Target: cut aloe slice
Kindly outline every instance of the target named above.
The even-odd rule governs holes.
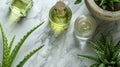
[[[27,11],[32,7],[33,1],[31,0],[12,0],[10,4],[11,13],[10,14],[10,19],[9,17],[10,21],[10,22],[14,23],[12,22],[17,22],[21,19],[19,18],[26,16]]]

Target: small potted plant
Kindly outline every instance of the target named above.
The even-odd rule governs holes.
[[[103,20],[111,21],[120,20],[120,0],[85,0],[85,3],[89,11],[96,17]],[[76,0],[75,4],[77,4],[81,2],[81,0]]]

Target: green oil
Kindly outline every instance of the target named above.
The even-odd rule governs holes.
[[[21,17],[25,17],[27,13],[27,12],[32,6],[32,2],[33,4],[32,0],[12,0],[11,3],[10,7],[11,11],[9,18],[9,22],[10,24],[17,23],[20,19]]]
[[[58,35],[62,33],[68,28],[72,14],[71,9],[70,8],[66,6],[64,10],[65,14],[64,16],[60,17],[56,15],[56,11],[55,6],[53,6],[50,11],[49,16],[50,23],[51,31],[56,35]]]
[[[28,3],[23,2],[25,1],[20,0],[16,0],[10,5],[13,6],[18,9],[20,10],[20,12],[24,13],[26,8],[28,4]]]

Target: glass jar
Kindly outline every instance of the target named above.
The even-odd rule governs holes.
[[[11,0],[10,5],[11,14],[10,12],[9,22],[11,23],[15,23],[19,21],[21,17],[27,16],[26,15],[28,10],[32,7],[33,3],[33,1],[31,0]]]
[[[50,25],[51,31],[55,34],[53,35],[57,36],[64,32],[68,27],[71,19],[72,13],[71,9],[63,2],[62,1],[58,1],[50,10],[49,15]]]
[[[90,16],[86,15],[82,15],[82,16],[77,18],[74,25],[74,31],[76,38],[85,40],[91,38],[94,33],[96,29],[96,21],[94,20],[95,19]]]

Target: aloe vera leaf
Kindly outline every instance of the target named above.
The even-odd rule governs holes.
[[[100,40],[97,39],[99,38],[95,38],[96,43],[97,47],[98,45],[99,47],[103,52],[105,48],[106,47],[102,44],[104,43]]]
[[[18,67],[23,67],[23,66],[29,59],[29,58],[42,48],[44,46],[41,46],[36,49],[32,51],[26,56],[24,58],[17,66]]]
[[[73,3],[76,4],[78,4],[83,1],[81,0],[77,0]]]
[[[114,53],[112,59],[113,60],[115,60],[120,59],[118,58],[119,54],[120,53]]]
[[[91,42],[90,42],[92,46],[93,51],[94,51],[102,62],[104,59],[104,52],[102,48],[101,47],[101,50],[99,46],[98,48],[99,44],[96,45],[95,43]]]
[[[105,64],[101,63],[98,67],[105,67]]]
[[[108,59],[105,58],[102,62],[102,63],[106,64],[110,64],[108,60]]]
[[[114,61],[112,61],[108,64],[115,65],[117,63]]]
[[[10,42],[9,48],[11,52],[11,50],[12,46],[15,39],[15,35]]]
[[[91,56],[86,55],[82,55],[78,54],[77,56],[79,56],[87,58],[93,60],[97,62],[100,62],[98,58]]]
[[[9,49],[10,49],[10,53],[11,53],[11,49],[14,41],[15,39],[15,35],[10,42]],[[10,62],[12,58],[9,58],[9,60]],[[11,67],[11,64],[10,65]]]
[[[110,53],[113,54],[115,45],[113,41],[113,37],[112,36],[108,39],[110,40],[108,41]]]
[[[8,43],[7,38],[5,34],[1,24],[0,25],[2,35],[3,45],[3,57],[2,66],[5,67],[9,67],[9,61],[10,51],[8,47]]]
[[[106,45],[105,55],[106,53],[105,57],[106,56],[105,58],[110,59],[111,58],[110,51],[108,45]]]
[[[95,64],[90,65],[90,67],[98,67],[99,63],[95,63]]]
[[[112,60],[114,60],[119,56],[120,48],[120,40],[114,47],[114,51]]]
[[[116,52],[120,52],[120,41],[115,45],[114,50]]]
[[[100,48],[99,44],[95,45],[97,44],[90,41],[90,45],[92,45],[92,48],[100,51],[102,51],[104,50]]]
[[[105,58],[104,52],[99,51],[95,49],[94,50],[94,51],[97,55],[100,61],[104,62],[104,56]]]
[[[92,47],[93,50],[102,61],[102,57],[103,59],[105,55],[104,56],[104,51],[101,51]]]
[[[25,41],[32,32],[36,30],[39,26],[40,26],[45,22],[43,22],[41,23],[32,29],[28,32],[27,33],[27,34],[23,36],[23,37],[17,44],[13,50],[10,57],[11,57],[10,62],[10,64],[12,64],[14,59],[15,59],[16,56],[20,48]]]
[[[106,43],[107,47],[106,50],[107,48],[106,52],[107,50],[106,57],[107,58],[110,60],[112,60],[112,59],[115,53],[116,56],[118,55],[116,55],[117,53],[116,54],[114,50],[116,49],[114,49],[115,45],[114,44],[113,39],[114,38],[110,37],[108,39],[107,37]]]

